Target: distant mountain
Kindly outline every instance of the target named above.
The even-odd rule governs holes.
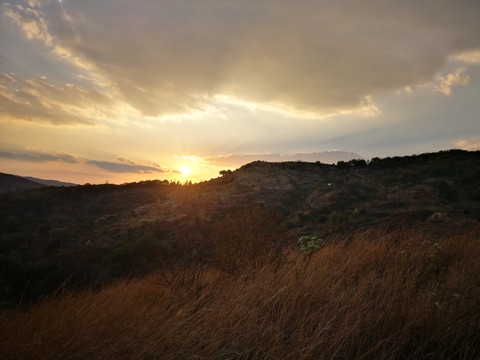
[[[0,173],[0,193],[16,191],[35,189],[44,187],[45,185],[30,180],[22,177],[4,173]]]
[[[32,177],[23,177],[23,178],[34,182],[37,183],[48,186],[54,186],[58,187],[63,186],[69,187],[67,186],[77,186],[78,184],[67,182],[63,182],[55,180],[50,180],[40,179]]]

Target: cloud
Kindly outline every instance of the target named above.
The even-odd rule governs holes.
[[[124,163],[130,165],[137,165],[134,162],[122,156],[118,156],[115,160],[116,160],[121,163]],[[157,165],[155,166],[159,167],[159,165]]]
[[[212,157],[204,157],[203,160],[207,163],[218,166],[232,167],[233,168],[258,160],[273,162],[298,161],[303,161],[312,162],[319,161],[323,163],[333,164],[339,161],[348,161],[354,159],[359,159],[363,157],[353,152],[348,152],[334,150],[330,151],[310,153],[297,153],[293,155],[273,153],[263,154],[258,154],[254,153],[237,155],[227,155]]]
[[[434,91],[443,93],[448,96],[451,95],[453,86],[466,86],[470,81],[470,77],[465,74],[466,68],[461,68],[454,70],[456,71],[445,76],[438,76],[438,84],[434,86]]]
[[[347,0],[272,0],[252,1],[177,0],[101,1],[50,2],[42,7],[17,6],[5,4],[6,16],[21,29],[26,38],[40,40],[85,65],[104,77],[120,98],[145,115],[152,116],[202,110],[217,94],[270,106],[326,115],[364,108],[366,97],[429,82],[439,73],[450,56],[467,52],[480,47],[480,5],[479,1],[463,0],[394,1],[378,0],[355,2]],[[444,90],[451,88],[445,78]]]
[[[39,151],[28,151],[18,152],[4,151],[0,150],[0,158],[15,160],[31,162],[37,162],[37,163],[53,161],[64,162],[72,164],[76,164],[80,162],[80,160],[71,155],[67,154],[48,153]]]
[[[62,162],[72,164],[85,164],[92,165],[112,173],[122,173],[141,174],[162,173],[166,171],[159,166],[156,164],[149,165],[143,164],[138,164],[123,157],[118,157],[116,162],[102,161],[76,157],[72,155],[63,153],[51,153],[34,150],[14,151],[0,150],[0,158],[12,160],[38,163],[51,162]]]
[[[459,60],[466,63],[480,64],[480,50],[473,50],[471,51],[463,52],[463,53],[455,55],[453,59]]]
[[[480,137],[476,137],[468,140],[459,140],[456,144],[458,147],[464,150],[474,151],[479,150],[480,150]]]
[[[85,89],[69,83],[58,86],[51,84],[46,77],[38,77],[25,80],[19,78],[13,74],[0,73],[0,113],[4,119],[19,119],[29,121],[41,122],[59,125],[74,124],[93,125],[98,116],[107,116],[111,113],[113,102],[111,98],[103,92]]]
[[[117,173],[141,173],[148,174],[157,172],[160,173],[164,172],[160,167],[154,166],[145,165],[130,163],[118,163],[105,161],[91,160],[86,160],[86,163],[94,165],[110,172]]]
[[[44,19],[45,14],[41,11],[34,8],[42,5],[43,3],[30,1],[27,7],[20,4],[14,5],[7,3],[3,4],[3,15],[19,27],[27,39],[32,40],[39,40],[44,42],[48,46],[53,46],[52,37],[48,29],[45,18]]]

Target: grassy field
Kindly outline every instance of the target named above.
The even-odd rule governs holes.
[[[226,271],[216,264],[190,262],[145,278],[119,282],[101,290],[60,294],[25,310],[11,310],[0,313],[0,352],[3,359],[330,359],[469,359],[480,358],[480,228],[449,224],[443,228],[403,227],[393,230],[376,230],[362,231],[331,241],[322,249],[307,257],[293,248],[252,264],[241,262],[237,272]]]

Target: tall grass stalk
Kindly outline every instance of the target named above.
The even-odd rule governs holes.
[[[262,268],[252,271],[247,268],[234,276],[213,266],[205,269],[196,282],[167,283],[157,274],[140,280],[124,281],[97,292],[89,291],[48,299],[26,311],[11,311],[0,314],[0,351],[3,359],[282,359],[470,359],[480,357],[480,232],[478,228],[466,232],[456,231],[440,235],[416,230],[381,233],[373,231],[358,233],[329,244],[306,260],[302,254],[291,252],[282,265],[268,263]]]

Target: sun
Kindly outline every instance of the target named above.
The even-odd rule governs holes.
[[[191,169],[188,167],[184,166],[180,168],[180,172],[182,173],[184,177],[187,177],[190,173],[191,175]]]

